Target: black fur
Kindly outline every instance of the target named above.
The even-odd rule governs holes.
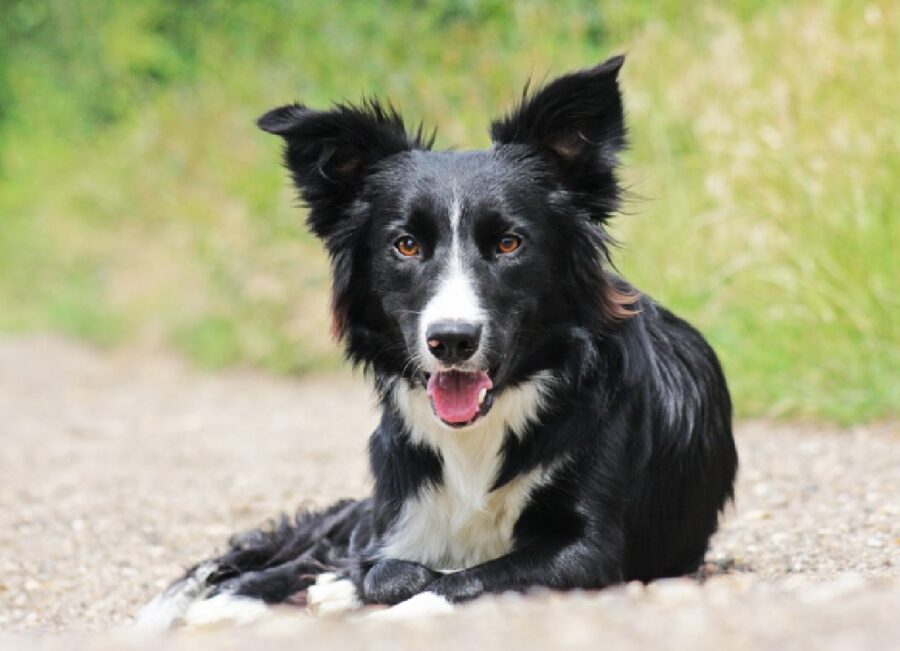
[[[307,587],[318,573],[335,570],[353,579],[367,602],[396,603],[426,589],[459,602],[485,593],[545,586],[559,589],[599,588],[634,578],[643,581],[695,572],[702,561],[722,508],[732,496],[737,460],[731,429],[731,405],[724,377],[714,353],[696,330],[610,272],[607,220],[621,204],[615,170],[626,136],[617,76],[623,60],[618,56],[596,67],[564,76],[524,99],[516,111],[492,124],[493,149],[479,152],[433,152],[421,129],[410,135],[396,111],[370,100],[358,107],[343,105],[321,113],[297,104],[273,110],[259,120],[260,127],[285,138],[285,162],[309,211],[308,225],[327,247],[333,266],[335,326],[351,360],[368,368],[380,392],[383,416],[368,445],[375,484],[371,499],[346,503],[235,539],[208,582],[213,593],[226,591],[278,602]],[[452,205],[461,205],[462,258],[487,312],[488,331],[482,343],[484,369],[492,378],[491,401],[543,372],[557,380],[538,417],[518,437],[504,431],[494,491],[535,469],[557,464],[558,472],[531,493],[516,522],[508,553],[461,571],[444,575],[411,559],[384,558],[382,542],[399,524],[400,509],[424,489],[440,487],[445,478],[441,449],[415,441],[393,394],[399,383],[422,388],[430,373],[420,354],[418,318],[445,272]],[[422,250],[414,262],[397,255],[392,243],[403,234],[412,234]],[[523,243],[512,255],[498,255],[495,243],[505,232],[520,235]]]

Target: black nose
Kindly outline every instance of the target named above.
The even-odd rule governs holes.
[[[428,348],[432,355],[443,363],[452,364],[464,361],[472,357],[479,347],[482,328],[481,324],[455,320],[435,322],[429,325],[426,332],[426,340]]]

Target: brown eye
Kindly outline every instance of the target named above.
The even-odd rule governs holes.
[[[509,254],[514,252],[520,247],[522,240],[519,236],[512,234],[504,234],[499,240],[495,251],[500,254]]]
[[[394,243],[395,248],[400,252],[400,254],[406,257],[412,257],[418,255],[420,250],[418,242],[412,236],[403,236]]]

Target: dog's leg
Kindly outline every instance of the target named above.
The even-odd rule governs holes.
[[[375,611],[367,615],[367,619],[390,620],[410,619],[447,614],[454,610],[452,603],[445,598],[434,593],[425,591],[387,609]]]
[[[407,600],[424,590],[442,575],[419,563],[394,559],[386,559],[376,563],[366,574],[363,585],[363,593],[367,602],[380,604],[393,605]]]
[[[339,613],[360,608],[366,603],[392,605],[408,600],[415,595],[424,591],[427,586],[442,575],[418,563],[393,559],[387,559],[378,562],[367,571],[356,572],[357,580],[332,573],[320,574],[315,583],[307,589],[307,603],[309,611],[318,615],[325,615]],[[361,586],[358,576],[364,574]]]
[[[316,581],[316,577],[331,570],[321,564],[306,557],[302,557],[278,566],[258,571],[246,572],[218,584],[209,593],[210,598],[224,594],[233,596],[259,600],[271,604],[285,602],[293,595],[307,588]]]
[[[136,627],[146,630],[163,630],[183,622],[208,624],[212,621],[242,622],[263,612],[266,604],[283,602],[312,584],[321,573],[339,571],[349,564],[353,555],[349,549],[351,537],[357,537],[364,545],[368,536],[365,524],[371,507],[369,500],[352,501],[346,500],[321,511],[303,513],[292,520],[284,519],[271,528],[255,530],[233,538],[226,553],[218,558],[202,563],[175,582],[141,611],[136,621]]]
[[[321,563],[304,557],[266,570],[242,572],[232,578],[221,579],[237,572],[235,568],[221,559],[204,563],[168,588],[141,611],[135,622],[137,628],[148,631],[163,630],[176,625],[205,626],[221,623],[243,624],[258,619],[267,612],[266,604],[285,602],[293,595],[310,586],[325,569]]]
[[[183,617],[183,622],[186,626],[194,628],[204,628],[214,626],[239,626],[258,621],[270,615],[271,611],[264,601],[252,598],[238,596],[226,593],[221,593],[206,599],[192,603]]]
[[[586,536],[567,542],[548,540],[533,544],[486,563],[451,574],[444,575],[429,585],[427,591],[445,598],[451,603],[469,600],[486,593],[498,593],[508,591],[523,591],[535,586],[564,590],[580,588],[597,589],[621,582],[623,578],[620,546],[613,547],[590,540]],[[607,531],[607,541],[621,539],[616,533]]]
[[[359,596],[356,585],[351,579],[341,577],[334,573],[326,573],[318,576],[315,584],[307,588],[307,607],[310,612],[316,615],[331,615],[343,613],[361,608],[363,603]]]
[[[298,568],[297,563],[289,563],[267,571],[250,572],[222,581],[221,576],[231,574],[234,570],[218,560],[204,563],[173,584],[141,610],[135,621],[135,628],[147,632],[162,631],[178,625],[197,626],[208,626],[216,624],[244,624],[259,619],[268,613],[267,603],[275,603],[281,601],[310,584],[315,578],[302,574],[304,566]]]
[[[184,621],[184,617],[193,603],[199,599],[205,598],[212,588],[208,581],[210,577],[216,573],[218,567],[215,562],[208,562],[200,565],[190,572],[183,578],[170,585],[165,591],[157,596],[140,611],[135,620],[135,628],[148,632],[162,631]]]

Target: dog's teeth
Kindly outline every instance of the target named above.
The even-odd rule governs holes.
[[[478,399],[479,405],[483,404],[484,401],[486,397],[487,392],[487,388],[482,388],[480,391]]]

